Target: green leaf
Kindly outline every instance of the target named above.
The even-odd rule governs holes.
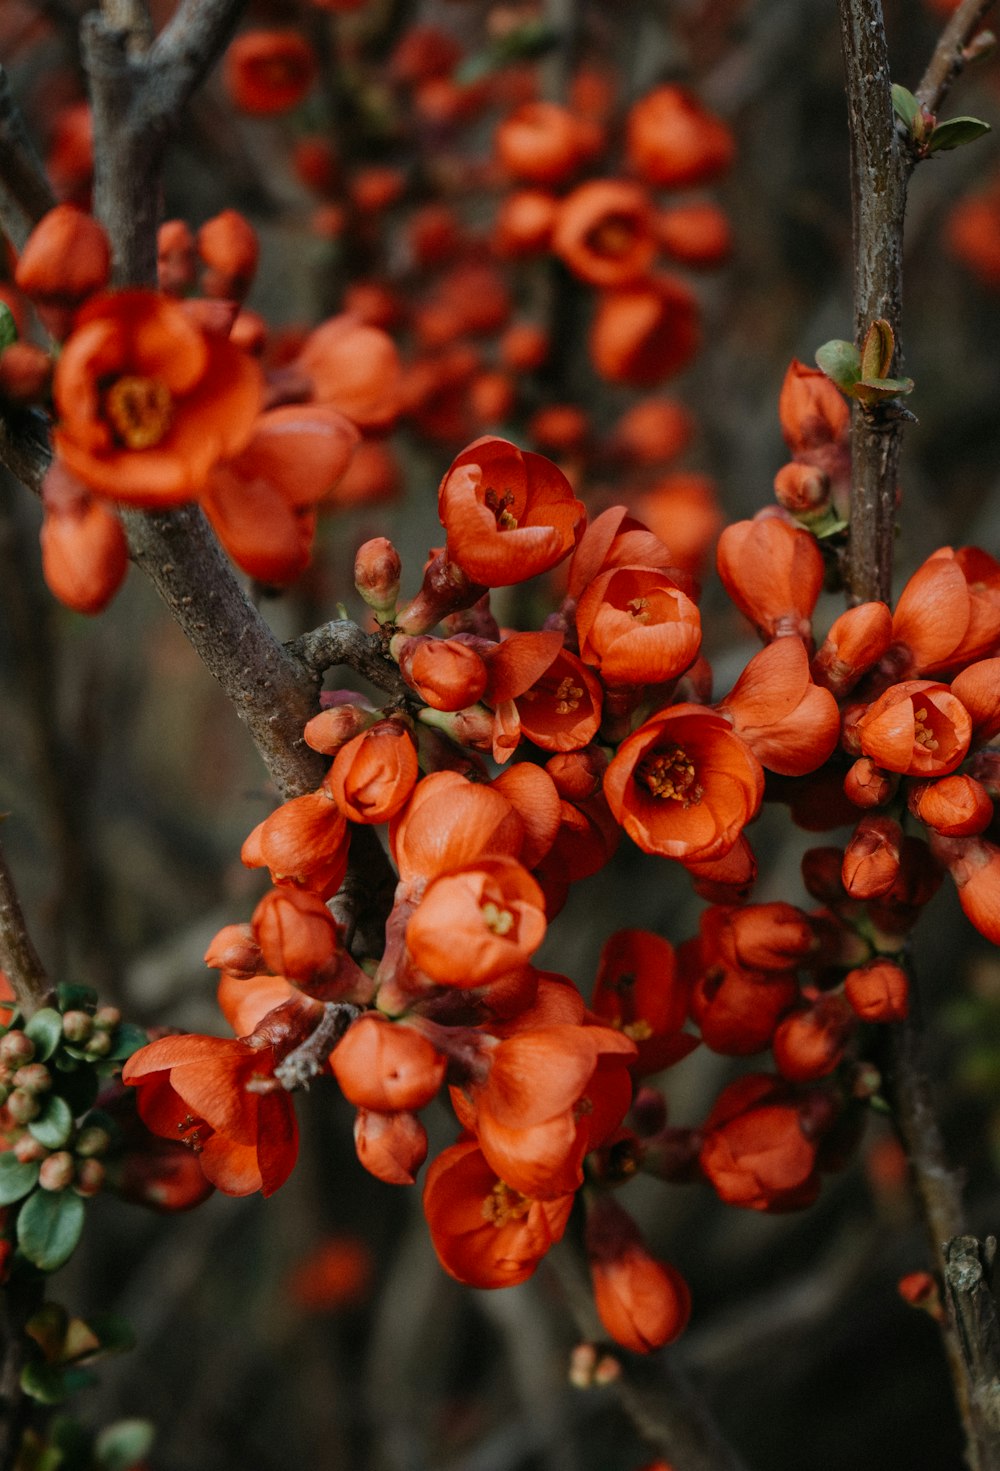
[[[861,380],[866,381],[883,379],[888,372],[891,365],[894,351],[894,335],[890,323],[885,319],[876,319],[869,327],[861,352]]]
[[[35,1312],[25,1325],[25,1334],[32,1339],[41,1351],[47,1364],[56,1364],[61,1360],[69,1321],[67,1310],[60,1304],[55,1302],[46,1302]]]
[[[43,1008],[33,1014],[25,1027],[25,1032],[35,1045],[36,1051],[36,1060],[46,1061],[54,1054],[62,1038],[62,1019],[60,1013],[51,1008]]]
[[[54,1094],[49,1097],[40,1115],[28,1125],[29,1132],[40,1143],[51,1150],[61,1149],[69,1140],[73,1131],[73,1113],[67,1101],[59,1095]]]
[[[59,1008],[61,1012],[73,1010],[93,1011],[96,1006],[98,999],[97,992],[89,986],[73,983],[61,983],[57,989]]]
[[[931,153],[949,150],[963,146],[976,140],[992,130],[990,125],[982,120],[967,116],[963,116],[950,119],[938,125],[932,130],[927,147]]]
[[[893,84],[891,88],[892,103],[895,114],[904,123],[908,130],[912,130],[913,124],[920,111],[920,105],[916,97],[906,88],[898,84]]]
[[[114,1034],[112,1049],[102,1061],[124,1061],[149,1042],[149,1035],[143,1028],[131,1023],[124,1022],[119,1025]]]
[[[0,1206],[5,1206],[20,1200],[33,1189],[37,1181],[39,1170],[39,1163],[21,1163],[12,1152],[0,1154]]]
[[[888,399],[906,395],[913,391],[914,383],[912,379],[879,378],[872,380],[858,380],[850,391],[851,395],[863,404],[870,405]]]
[[[153,1443],[155,1432],[151,1422],[138,1419],[130,1419],[117,1422],[107,1427],[98,1434],[95,1448],[97,1464],[104,1471],[126,1471],[147,1456]]]
[[[84,1199],[69,1191],[55,1193],[39,1190],[30,1196],[19,1212],[17,1220],[17,1233],[18,1243],[25,1257],[41,1270],[48,1272],[54,1271],[68,1259],[78,1243],[82,1229],[85,1210]]]
[[[94,1383],[96,1378],[91,1372],[83,1369],[30,1362],[22,1370],[20,1382],[25,1394],[44,1404],[58,1404],[71,1394]]]
[[[817,351],[815,356],[817,364],[823,373],[827,376],[844,392],[848,392],[861,376],[861,356],[854,344],[844,340],[835,339],[823,344]]]
[[[0,303],[0,352],[18,340],[18,331],[14,316],[9,306],[5,303]]]

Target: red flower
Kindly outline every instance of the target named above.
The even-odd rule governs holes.
[[[720,857],[733,847],[747,823],[757,814],[763,794],[763,771],[748,746],[733,733],[723,716],[697,705],[683,703],[658,713],[621,744],[604,777],[604,788],[611,812],[643,851],[677,859],[701,861]]]
[[[603,946],[592,1001],[593,1012],[635,1042],[639,1053],[632,1070],[639,1075],[657,1072],[683,1058],[698,1045],[698,1039],[682,1030],[687,1015],[688,985],[678,972],[673,949],[667,940],[642,929],[625,929],[614,933]]]
[[[722,532],[717,549],[717,567],[729,597],[767,640],[785,634],[796,634],[808,641],[811,636],[811,616],[823,585],[823,558],[813,535],[773,514],[731,524]]]
[[[927,680],[911,680],[889,687],[858,719],[856,727],[862,751],[886,770],[920,776],[941,776],[955,770],[968,752],[972,733],[972,722],[966,709],[946,685]]]
[[[514,584],[552,568],[572,550],[582,529],[585,513],[565,476],[551,461],[496,438],[489,437],[475,441],[456,458],[440,485],[438,501],[439,516],[448,534],[448,553],[472,581],[490,587]]]
[[[701,621],[696,605],[667,574],[649,567],[616,567],[598,576],[581,596],[575,613],[582,659],[598,669],[605,684],[609,686],[663,683],[680,675],[696,659],[701,643]]]
[[[684,188],[708,182],[726,170],[732,161],[735,149],[733,135],[722,120],[707,110],[690,91],[674,85],[665,85],[655,89],[637,102],[629,112],[627,145],[629,162],[645,181],[657,187]]]
[[[316,57],[308,43],[295,30],[253,30],[238,36],[230,45],[225,55],[224,72],[226,85],[235,106],[245,112],[257,115],[272,115],[287,111],[298,104],[311,88],[316,72]]]
[[[794,636],[774,640],[749,662],[729,695],[717,707],[731,720],[734,730],[747,744],[764,767],[781,775],[802,776],[822,766],[837,746],[840,732],[840,714],[834,695],[811,681],[808,655],[802,640]]]
[[[507,857],[480,859],[473,865],[434,878],[409,921],[405,941],[416,966],[438,984],[465,988],[475,988],[523,967],[544,938],[546,927],[544,899],[536,882],[521,864]]]
[[[675,1340],[687,1325],[691,1308],[690,1292],[681,1274],[669,1264],[659,1262],[650,1255],[632,1218],[608,1196],[597,1198],[587,1215],[586,1245],[597,1312],[604,1327],[618,1345],[637,1353],[648,1353]]]

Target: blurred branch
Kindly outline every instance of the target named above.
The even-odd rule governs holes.
[[[0,966],[6,974],[13,988],[19,1007],[26,1017],[43,1007],[54,1004],[55,993],[28,932],[15,885],[0,845]]]
[[[937,112],[954,82],[967,64],[966,50],[981,22],[996,0],[962,0],[939,39],[934,53],[915,94],[918,100],[933,113]]]
[[[13,96],[6,70],[0,64],[0,226],[16,249],[21,251],[35,221],[55,205],[56,201],[37,154],[27,132],[22,115]]]

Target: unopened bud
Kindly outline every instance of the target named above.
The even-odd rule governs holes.
[[[96,1029],[109,1032],[114,1030],[121,1024],[122,1014],[119,1008],[112,1006],[106,1005],[98,1008],[94,1016],[94,1025]]]
[[[354,569],[355,585],[359,594],[378,616],[389,617],[394,613],[398,599],[401,573],[401,558],[393,545],[387,538],[379,537],[365,542],[357,552]]]
[[[579,1389],[587,1389],[593,1384],[594,1372],[597,1362],[597,1351],[592,1343],[580,1343],[573,1348],[570,1355],[568,1377],[570,1384]]]
[[[593,1379],[594,1384],[598,1386],[605,1386],[616,1382],[621,1378],[622,1368],[620,1361],[611,1354],[603,1354],[595,1368]]]
[[[42,1106],[35,1095],[24,1089],[16,1088],[7,1099],[6,1107],[9,1115],[15,1124],[22,1125],[29,1123],[39,1115]]]
[[[81,1010],[71,1010],[63,1013],[62,1024],[62,1030],[65,1038],[69,1043],[77,1044],[87,1042],[94,1031],[94,1021],[90,1014]]]
[[[10,1030],[0,1041],[0,1061],[11,1066],[16,1067],[31,1060],[35,1054],[35,1046],[31,1039],[21,1030]]]
[[[813,466],[794,461],[781,467],[774,478],[774,490],[777,501],[794,516],[813,516],[828,505],[830,493],[830,479],[825,472]]]
[[[52,359],[43,349],[31,343],[15,342],[4,350],[0,359],[0,396],[15,403],[26,404],[41,402],[47,395],[52,372]]]
[[[80,1196],[89,1197],[97,1194],[102,1189],[105,1178],[105,1167],[100,1161],[94,1158],[88,1158],[80,1162],[76,1170],[76,1177],[73,1183],[75,1192]]]
[[[111,1142],[111,1137],[107,1130],[97,1125],[89,1125],[82,1130],[76,1140],[74,1148],[77,1155],[84,1158],[100,1156],[107,1152]]]
[[[62,1191],[74,1181],[75,1165],[72,1155],[67,1150],[61,1150],[45,1159],[40,1166],[38,1182],[42,1189],[52,1192]]]
[[[863,1061],[857,1063],[854,1068],[851,1079],[851,1088],[852,1096],[861,1100],[877,1097],[881,1091],[883,1081],[882,1076],[878,1068],[870,1062]]]
[[[340,748],[375,722],[379,712],[358,704],[351,703],[337,705],[323,710],[307,722],[303,732],[304,741],[313,749],[327,755],[335,755]]]
[[[29,1133],[25,1133],[14,1143],[13,1152],[19,1163],[30,1163],[39,1162],[48,1158],[50,1151]]]
[[[108,1031],[96,1031],[86,1045],[85,1050],[89,1057],[104,1057],[110,1053],[112,1046],[112,1041]]]
[[[16,1087],[23,1089],[32,1094],[40,1094],[51,1090],[53,1080],[48,1068],[43,1063],[30,1063],[18,1069],[13,1080]]]

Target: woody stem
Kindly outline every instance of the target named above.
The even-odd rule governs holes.
[[[849,114],[856,344],[860,349],[872,320],[886,318],[895,332],[897,360],[889,371],[899,373],[903,229],[908,181],[920,156],[895,123],[881,0],[838,0]],[[853,404],[850,525],[846,567],[847,594],[853,603],[891,599],[893,546],[898,464],[906,412],[890,400],[869,407]],[[896,1120],[906,1146],[929,1242],[940,1277],[949,1281],[948,1243],[965,1232],[959,1180],[948,1164],[926,1067],[914,987],[913,1015],[894,1030],[892,1080]],[[1000,1437],[981,1392],[984,1359],[993,1377],[1000,1381],[1000,1355],[995,1332],[970,1344],[960,1329],[955,1307],[963,1299],[952,1291],[941,1331],[965,1435],[967,1460],[972,1471],[999,1471]],[[917,94],[923,103],[936,109],[964,64],[963,51],[988,7],[984,0],[964,0],[940,39]]]
[[[1,846],[0,847],[0,967],[6,974],[13,988],[20,1009],[27,1018],[39,1008],[54,1005],[55,993],[28,932],[16,888]]]

